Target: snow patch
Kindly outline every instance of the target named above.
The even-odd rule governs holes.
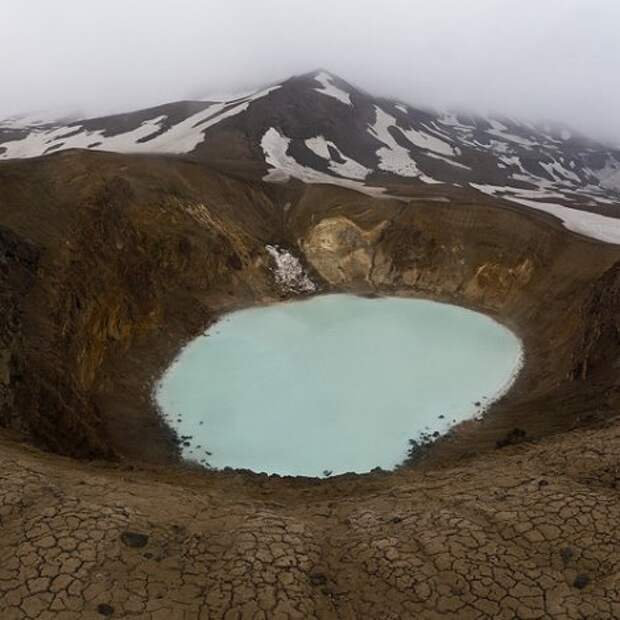
[[[345,91],[337,87],[333,82],[333,78],[328,74],[324,72],[320,72],[313,78],[317,81],[322,84],[322,88],[315,88],[314,90],[320,93],[334,98],[348,105],[352,105],[350,95]]]
[[[455,113],[447,113],[437,120],[440,123],[447,126],[469,131],[477,129],[474,126],[461,124]]]
[[[72,148],[112,151],[123,153],[160,153],[183,154],[193,151],[204,139],[204,131],[225,119],[245,111],[252,102],[281,87],[277,85],[254,93],[243,101],[235,104],[217,103],[211,105],[171,127],[160,135],[146,142],[140,141],[160,130],[166,116],[161,116],[145,121],[134,130],[113,136],[105,136],[105,130],[86,130],[79,124],[48,129],[35,129],[22,139],[5,142],[0,145],[6,150],[0,154],[0,159],[24,158],[40,156],[50,149],[55,152]],[[65,134],[75,134],[65,138]]]
[[[379,161],[378,167],[383,170],[394,173],[400,176],[415,177],[419,177],[421,173],[415,161],[410,158],[409,151],[398,144],[387,129],[395,125],[395,119],[377,106],[375,106],[376,114],[375,124],[369,127],[369,133],[374,137],[385,145],[385,146],[378,149],[377,154]]]
[[[413,129],[405,129],[398,127],[398,128],[406,137],[411,143],[423,149],[433,151],[441,155],[448,156],[454,156],[455,152],[454,148],[446,142],[426,132]]]
[[[518,156],[513,156],[510,157],[503,155],[499,157],[499,160],[508,166],[513,167],[511,166],[516,166],[524,176],[531,177],[530,173],[524,168]],[[515,178],[517,176],[513,175]]]
[[[496,120],[491,118],[486,118],[487,122],[491,125],[492,129],[493,130],[497,132],[504,132],[508,131],[508,127]]]
[[[620,191],[620,170],[618,170],[601,180],[601,186],[605,188],[617,191]]]
[[[257,93],[256,89],[245,89],[247,90],[233,91],[212,91],[205,96],[201,97],[200,101],[211,102],[232,102],[248,98]]]
[[[143,122],[140,126],[130,132],[109,137],[104,136],[104,130],[90,131],[83,129],[81,125],[67,126],[46,130],[33,130],[23,139],[6,142],[1,145],[7,150],[0,155],[1,159],[20,158],[25,158],[42,155],[49,150],[55,152],[72,148],[107,150],[121,152],[137,152],[144,150],[147,144],[138,141],[151,135],[159,129],[166,116],[160,116]],[[66,134],[74,134],[65,138]],[[97,142],[97,146],[91,146]]]
[[[555,161],[551,163],[540,163],[541,167],[557,182],[562,183],[573,181],[579,184],[581,181],[575,173],[565,168],[558,162]]]
[[[620,191],[620,162],[611,156],[607,161],[607,162],[604,168],[594,171],[588,169],[587,171],[592,176],[599,181],[601,187],[609,190]]]
[[[561,221],[565,228],[582,235],[612,244],[620,244],[620,219],[614,218],[569,207],[557,203],[543,202],[524,197],[524,192],[513,188],[470,183],[471,186],[486,194],[497,197],[551,214]]]
[[[81,118],[81,113],[72,108],[61,108],[46,110],[33,111],[29,113],[13,115],[4,119],[0,120],[0,128],[5,129],[23,129],[46,125],[58,125],[62,123],[74,122]]]
[[[326,160],[331,160],[331,155],[328,146],[331,142],[326,140],[323,136],[318,136],[313,138],[307,139],[305,141],[306,146],[313,152],[318,156]]]
[[[286,182],[292,177],[311,184],[331,184],[349,188],[373,196],[382,196],[385,192],[385,188],[368,186],[359,181],[330,175],[302,165],[287,153],[291,140],[273,127],[266,132],[261,140],[261,147],[264,153],[266,163],[272,167],[262,179],[269,182]]]
[[[486,131],[486,133],[495,137],[499,138],[504,141],[508,141],[528,148],[538,146],[538,143],[533,141],[511,133],[495,129],[491,129]]]
[[[306,146],[321,158],[329,161],[329,169],[341,177],[364,180],[372,170],[367,168],[345,155],[332,141],[327,141],[322,135],[317,137],[308,139],[305,142]],[[335,150],[342,161],[334,161],[331,157],[329,147]]]
[[[290,252],[280,248],[276,245],[265,245],[266,249],[273,259],[275,263],[275,269],[273,270],[276,282],[284,291],[292,293],[311,293],[317,291],[317,285],[313,282],[305,271],[299,259]]]
[[[466,170],[471,171],[471,167],[468,166],[449,158],[429,151],[426,155],[435,159],[437,159],[456,167]]]

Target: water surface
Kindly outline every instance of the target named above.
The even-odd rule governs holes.
[[[374,299],[338,294],[250,309],[230,313],[186,347],[162,379],[156,398],[169,424],[184,438],[183,456],[216,468],[231,467],[287,475],[321,476],[327,473],[366,472],[376,467],[391,469],[405,459],[410,439],[418,439],[421,433],[444,433],[450,426],[480,413],[480,407],[509,386],[519,365],[521,346],[515,335],[487,316],[455,306],[422,300],[391,297]]]

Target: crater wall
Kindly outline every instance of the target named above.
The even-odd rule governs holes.
[[[436,446],[442,458],[491,447],[516,426],[536,437],[579,424],[585,408],[592,408],[594,377],[602,377],[607,389],[596,389],[597,416],[612,408],[615,378],[602,370],[616,354],[615,323],[609,322],[616,306],[618,248],[579,237],[529,211],[460,200],[450,204],[375,199],[333,186],[279,187],[244,182],[214,173],[193,162],[72,151],[29,162],[7,162],[0,165],[0,224],[20,250],[10,260],[19,264],[3,287],[20,303],[7,302],[21,317],[7,328],[3,357],[4,404],[1,422],[44,447],[75,456],[126,457],[155,461],[175,459],[172,436],[159,420],[150,397],[154,383],[182,345],[225,311],[253,304],[273,302],[290,294],[278,289],[266,244],[279,244],[298,255],[321,290],[420,296],[458,304],[489,313],[515,331],[524,340],[527,356],[524,372],[509,395],[477,427],[459,429],[459,441]]]

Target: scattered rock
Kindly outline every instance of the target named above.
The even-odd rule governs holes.
[[[228,266],[232,269],[237,271],[242,269],[243,264],[240,258],[236,253],[233,253],[228,256],[227,261]]]
[[[519,428],[515,428],[510,431],[502,438],[497,440],[496,444],[496,448],[501,448],[513,445],[517,445],[527,440],[527,434],[525,430]]]
[[[560,554],[564,567],[567,567],[574,555],[572,548],[568,547],[564,547],[560,552]]]
[[[590,579],[588,575],[582,574],[578,574],[575,578],[573,585],[578,589],[583,589],[590,583]]]
[[[128,531],[121,533],[121,541],[127,546],[133,548],[142,548],[146,546],[149,539],[148,535]]]
[[[310,580],[313,586],[323,586],[327,584],[327,579],[325,575],[321,573],[315,573],[310,575]]]
[[[102,603],[97,606],[97,611],[100,615],[108,617],[112,616],[114,612],[114,608],[110,605],[108,604]]]

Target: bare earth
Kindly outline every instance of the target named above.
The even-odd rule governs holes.
[[[620,618],[620,566],[618,481],[620,474],[620,422],[599,430],[573,432],[538,445],[508,449],[452,467],[429,472],[406,471],[394,474],[311,483],[160,470],[134,471],[102,465],[85,465],[6,442],[2,443],[1,555],[2,618],[80,619],[101,617],[170,619],[213,618]]]

